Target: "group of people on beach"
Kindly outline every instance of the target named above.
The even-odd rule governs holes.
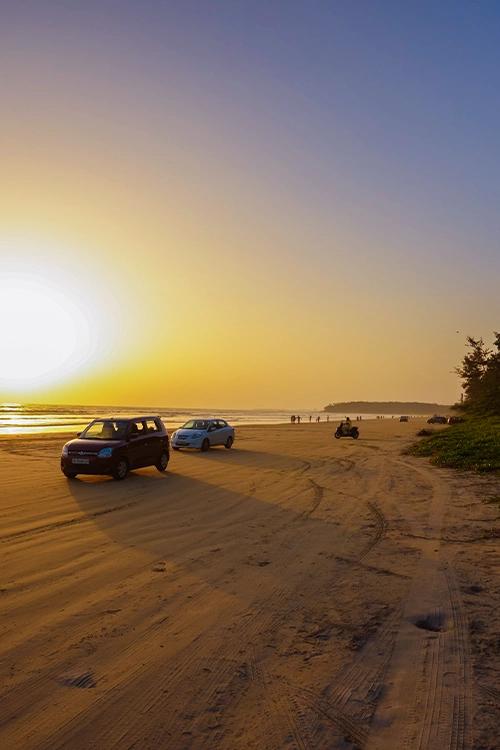
[[[292,415],[290,419],[292,423],[296,423],[300,424],[302,419],[303,418],[299,415]],[[314,420],[317,424],[321,421],[321,417],[319,414]],[[312,415],[309,415],[309,422],[311,423],[313,419]],[[327,423],[329,420],[329,415],[327,415]]]
[[[300,424],[302,419],[301,415],[292,415],[290,419],[291,423],[295,423]],[[315,423],[321,423],[321,416],[319,415],[314,418]],[[361,421],[363,417],[359,416],[356,416],[356,421]],[[313,422],[313,417],[309,414],[309,423]],[[327,413],[326,417],[326,421],[329,422],[330,417]],[[349,417],[346,417],[346,420],[350,423],[351,421]]]

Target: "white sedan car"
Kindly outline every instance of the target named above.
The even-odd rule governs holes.
[[[234,428],[230,426],[227,422],[221,419],[192,419],[187,422],[171,436],[171,445],[175,451],[184,448],[194,448],[204,451],[208,450],[211,446],[224,445],[228,450],[232,447],[235,435]]]

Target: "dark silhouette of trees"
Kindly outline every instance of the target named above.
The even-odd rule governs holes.
[[[464,407],[468,410],[486,414],[500,415],[500,333],[496,332],[492,350],[487,347],[482,338],[476,339],[467,336],[467,346],[469,350],[464,357],[461,364],[455,371],[463,379],[464,401]]]
[[[451,405],[446,405],[434,403],[399,401],[351,401],[345,402],[331,403],[324,407],[324,412],[344,414],[353,413],[364,414],[408,414],[415,415],[420,414],[425,415],[447,411]]]

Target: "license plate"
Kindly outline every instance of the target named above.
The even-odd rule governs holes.
[[[73,458],[72,461],[73,464],[88,464],[90,463],[90,459],[88,458]]]

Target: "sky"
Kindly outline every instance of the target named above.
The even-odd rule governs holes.
[[[312,408],[350,399],[454,402],[461,392],[454,368],[463,356],[466,334],[490,338],[499,325],[500,149],[500,7],[497,2],[287,1],[173,1],[0,2],[0,162],[0,400],[252,408]]]

